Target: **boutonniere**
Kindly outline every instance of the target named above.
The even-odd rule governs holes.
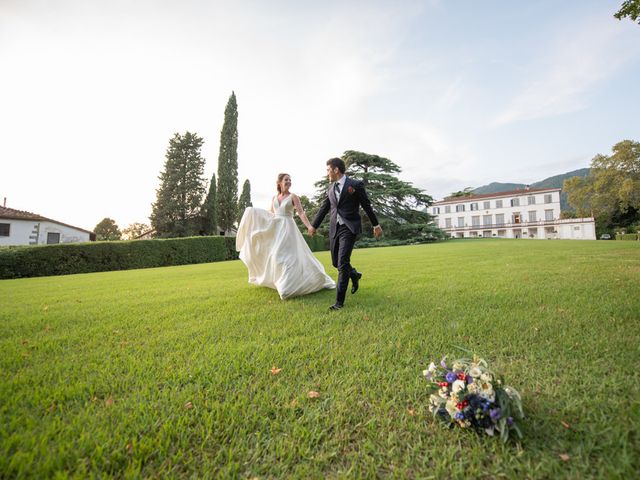
[[[349,194],[353,194],[355,191],[355,189],[351,186],[350,185],[347,189],[347,191]]]

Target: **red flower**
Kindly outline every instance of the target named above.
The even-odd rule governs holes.
[[[462,410],[464,407],[464,406],[463,402],[461,402],[457,404],[456,407],[458,410]]]
[[[354,189],[352,186],[349,186],[347,189],[347,191],[349,194],[353,194],[355,190]]]
[[[458,372],[457,378],[460,380],[464,380],[466,379],[466,375],[462,372],[460,372],[459,374]]]
[[[448,382],[441,382],[437,384],[441,387],[446,387],[448,386]]]

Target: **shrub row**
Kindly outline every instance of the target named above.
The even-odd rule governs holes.
[[[163,239],[110,242],[97,242],[32,246],[11,247],[0,249],[0,279],[58,275],[95,272],[202,263],[233,259],[237,257],[234,237],[223,237],[212,236],[172,239]]]
[[[34,246],[21,246],[0,248],[0,279],[59,275],[180,265],[204,263],[237,259],[239,254],[235,249],[235,237],[212,236],[109,242],[95,242]],[[322,236],[309,237],[305,235],[305,239],[313,252],[325,249]]]
[[[626,234],[620,234],[616,235],[616,240],[638,240],[638,234],[634,233],[628,233]]]

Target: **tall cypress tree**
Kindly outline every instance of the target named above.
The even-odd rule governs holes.
[[[204,235],[214,235],[218,234],[217,226],[218,222],[217,217],[217,196],[216,177],[213,173],[210,185],[209,190],[205,200],[202,206],[202,218],[203,224],[202,226]]]
[[[156,202],[152,206],[151,223],[158,237],[181,237],[195,235],[201,231],[201,219],[200,210],[205,190],[205,182],[203,175],[205,162],[200,152],[204,140],[193,133],[187,132],[182,136],[177,133],[170,140],[166,155],[164,168],[159,177],[161,183],[158,189]]]
[[[237,174],[238,165],[237,160],[237,149],[238,141],[237,120],[238,116],[235,92],[232,92],[225,109],[225,117],[221,134],[219,155],[218,162],[218,186],[217,190],[218,202],[218,207],[217,211],[219,227],[226,233],[230,231],[236,222],[238,181]]]
[[[239,223],[246,208],[252,206],[251,197],[251,189],[249,180],[248,179],[244,182],[238,205],[238,215],[237,219],[238,223]]]

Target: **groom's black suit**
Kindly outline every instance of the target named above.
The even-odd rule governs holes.
[[[330,213],[330,227],[329,231],[330,245],[333,266],[337,268],[339,273],[337,287],[336,303],[343,306],[350,277],[358,279],[360,274],[350,265],[350,258],[357,236],[362,230],[359,207],[363,208],[373,226],[378,225],[378,221],[373,209],[362,181],[346,178],[338,199],[335,185],[339,182],[330,183],[327,195],[312,223],[313,227],[317,229],[320,225],[327,213]]]

